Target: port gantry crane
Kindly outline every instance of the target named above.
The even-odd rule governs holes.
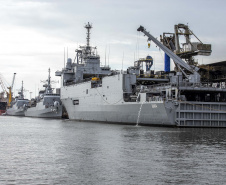
[[[172,51],[178,56],[183,59],[189,64],[192,65],[196,65],[196,63],[194,60],[193,56],[200,55],[207,56],[211,55],[212,50],[211,49],[211,44],[205,44],[189,29],[188,25],[182,24],[178,24],[174,26],[174,33],[170,33],[164,32],[163,35],[160,35],[160,40],[163,44],[164,45]],[[184,43],[180,43],[180,36],[184,36],[185,40],[185,42]],[[192,36],[196,38],[197,42],[191,41],[193,40]]]
[[[191,65],[190,65],[184,61],[178,56],[168,48],[165,46],[160,42],[153,36],[148,32],[146,30],[143,26],[141,26],[136,30],[142,32],[148,37],[148,41],[152,41],[161,49],[171,58],[172,58],[175,64],[180,70],[188,80],[191,83],[200,83],[200,75],[198,72],[199,68],[197,66]],[[177,75],[180,75],[180,73],[177,73]],[[178,79],[180,78],[178,77],[177,77]],[[179,81],[177,80],[176,80],[177,82]]]
[[[3,82],[2,75],[0,75],[0,83],[3,90],[7,95],[8,103],[8,107],[9,107],[12,101],[12,92],[14,84],[15,78],[16,73],[14,73],[12,82],[11,86],[10,86],[6,88],[10,90],[8,91],[7,91],[5,86]]]

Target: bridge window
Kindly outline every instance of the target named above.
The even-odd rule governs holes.
[[[73,100],[73,105],[79,105],[79,100]]]

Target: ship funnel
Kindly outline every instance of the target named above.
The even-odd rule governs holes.
[[[67,69],[71,70],[72,66],[72,59],[70,58],[67,59],[66,69]]]

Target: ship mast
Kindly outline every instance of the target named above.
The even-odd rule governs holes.
[[[91,54],[90,40],[90,31],[92,27],[92,25],[88,22],[87,26],[86,24],[85,27],[87,30],[87,35],[86,39],[87,41],[86,52],[87,54]]]
[[[50,73],[50,67],[48,70],[49,74],[48,79],[48,86],[50,86],[50,78],[51,80]]]
[[[51,82],[50,69],[51,68],[48,69],[49,75],[48,74],[47,84],[46,93],[52,93]]]
[[[22,82],[21,95],[22,100],[24,97],[23,90],[24,92],[23,84],[23,80]]]
[[[97,58],[99,58],[96,51],[96,55],[95,52],[97,48],[96,47],[92,47],[90,44],[90,39],[91,29],[93,28],[91,24],[89,22],[83,27],[87,29],[86,35],[87,34],[86,38],[86,42],[87,42],[85,46],[79,46],[79,49],[75,50],[76,53],[77,63],[78,64],[86,63],[90,56]]]
[[[21,90],[22,91],[18,92],[19,96],[18,98],[20,99],[24,99],[24,95],[23,91],[24,93],[23,82],[22,80],[22,85]]]
[[[87,47],[90,47],[89,43],[90,45],[90,31],[92,27],[92,25],[88,22],[87,26],[86,24],[85,27],[87,30],[87,39],[86,37],[87,41]]]

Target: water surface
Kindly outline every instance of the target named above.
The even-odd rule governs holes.
[[[226,180],[226,129],[192,128],[175,128],[136,126],[119,125],[98,123],[80,122],[64,120],[56,120],[36,118],[16,117],[0,116],[0,184],[93,184],[97,185],[104,184],[179,184],[224,184]]]

